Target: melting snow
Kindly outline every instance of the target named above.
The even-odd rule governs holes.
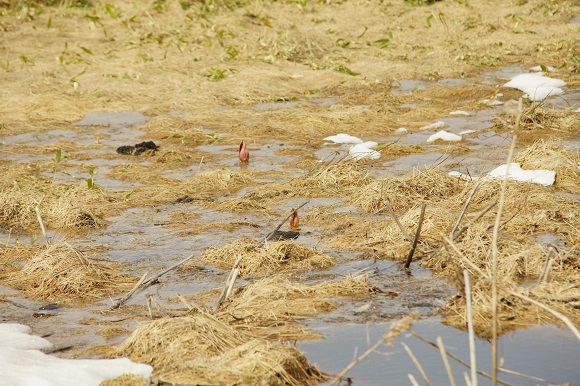
[[[327,137],[322,140],[326,141],[330,141],[335,143],[346,144],[362,144],[363,142],[360,138],[352,136],[347,134],[342,133],[336,135]]]
[[[88,386],[98,386],[101,382],[118,377],[124,374],[133,374],[141,376],[147,379],[151,377],[152,367],[148,365],[135,363],[126,358],[112,359],[65,359],[49,355],[37,350],[52,348],[52,344],[45,339],[29,334],[31,329],[26,325],[6,323],[0,325],[0,383],[5,385],[18,386],[75,386],[79,385]]]
[[[456,134],[450,133],[444,130],[442,130],[430,136],[427,140],[427,142],[431,142],[435,141],[439,139],[445,141],[461,141],[462,137],[461,136]]]

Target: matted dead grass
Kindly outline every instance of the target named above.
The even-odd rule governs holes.
[[[523,169],[527,169],[531,170],[538,169],[546,169],[556,171],[556,180],[555,185],[559,188],[574,193],[580,193],[580,156],[579,152],[554,141],[549,141],[539,140],[530,146],[520,151],[514,159],[514,162],[520,163]],[[580,119],[577,123],[576,128],[580,127]]]
[[[293,241],[268,242],[264,247],[261,242],[250,239],[245,239],[220,247],[207,249],[203,254],[200,261],[229,271],[240,254],[243,258],[239,266],[241,276],[249,275],[264,276],[281,272],[289,272],[298,270],[325,269],[332,267],[335,262],[335,258],[320,253]]]
[[[111,213],[110,209],[117,207],[113,203],[118,200],[110,194],[99,189],[90,189],[86,186],[66,185],[54,185],[49,181],[39,180],[32,175],[23,174],[12,180],[2,179],[0,187],[0,225],[12,228],[23,229],[40,228],[35,211],[36,206],[40,203],[39,209],[45,226],[49,229],[71,230],[76,229],[98,228],[105,224],[105,207],[108,207],[107,214]]]
[[[336,297],[350,297],[363,296],[376,291],[376,287],[369,282],[366,277],[349,275],[341,279],[313,284],[305,284],[289,280],[286,275],[277,275],[261,279],[251,284],[240,287],[232,293],[231,298],[223,304],[219,314],[221,318],[225,318],[241,326],[246,325],[250,329],[256,325],[265,326],[280,325],[336,309],[339,302]]]
[[[116,356],[127,356],[135,361],[148,363],[154,366],[153,377],[161,381],[184,384],[243,384],[266,385],[297,385],[314,384],[325,380],[325,375],[309,364],[304,356],[294,347],[284,343],[254,338],[207,314],[197,314],[192,316],[160,319],[138,329],[116,349]]]
[[[47,245],[42,248],[32,247],[29,251],[30,255],[26,264],[16,271],[12,272],[7,276],[3,276],[1,280],[4,285],[11,286],[22,290],[27,296],[45,301],[52,301],[71,304],[97,300],[129,289],[136,283],[136,278],[116,273],[114,267],[109,263],[97,262],[85,256],[83,252],[66,241],[61,241],[51,245]]]

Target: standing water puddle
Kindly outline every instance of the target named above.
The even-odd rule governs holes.
[[[503,360],[502,368],[528,375],[540,377],[548,381],[533,380],[519,376],[500,372],[498,378],[513,385],[544,385],[580,381],[580,368],[577,363],[580,356],[580,347],[574,335],[568,330],[549,325],[518,330],[501,336],[498,342],[498,351]],[[419,382],[422,377],[400,342],[407,344],[423,367],[427,376],[433,385],[449,385],[449,379],[438,349],[405,332],[395,342],[393,346],[381,345],[376,351],[348,372],[347,377],[351,377],[355,385],[400,385],[409,384],[408,374],[412,374]],[[301,342],[297,345],[306,355],[309,360],[329,372],[336,374],[378,341],[389,329],[391,323],[348,324],[312,323],[308,326],[325,336],[325,340]],[[411,330],[432,342],[441,336],[447,351],[469,363],[469,351],[468,334],[442,324],[438,318],[432,317],[417,322]],[[491,374],[491,343],[485,340],[475,339],[477,369]],[[463,383],[463,373],[470,370],[450,357],[449,362],[458,385]],[[491,380],[480,375],[478,379],[478,385],[491,385]]]

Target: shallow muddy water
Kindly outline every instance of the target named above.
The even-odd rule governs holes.
[[[512,374],[500,373],[498,378],[513,385],[544,385],[569,382],[580,383],[580,368],[577,363],[580,356],[580,347],[572,333],[568,330],[548,325],[519,330],[502,336],[498,343],[499,354],[503,361],[503,368],[543,379],[530,379]],[[423,367],[427,376],[433,385],[442,385],[449,384],[449,379],[438,349],[420,340],[406,331],[391,347],[383,345],[348,373],[355,385],[396,385],[409,384],[408,374],[412,374],[419,383],[423,384],[422,377],[402,345],[401,341],[408,345]],[[390,323],[344,324],[312,323],[311,327],[325,336],[325,340],[301,342],[297,346],[306,353],[307,358],[329,372],[338,373],[355,358],[363,353],[388,332]],[[411,330],[432,342],[441,336],[447,351],[469,363],[469,351],[468,334],[442,324],[436,316],[418,321]],[[491,344],[487,341],[476,338],[476,353],[477,369],[491,374]],[[450,363],[457,384],[464,384],[463,373],[470,370],[451,358]],[[479,374],[478,385],[491,385],[490,379]]]
[[[325,234],[304,224],[297,242],[335,257],[336,265],[326,270],[300,273],[303,279],[312,283],[363,272],[382,292],[346,301],[342,299],[337,309],[306,320],[302,324],[323,335],[325,339],[296,343],[308,359],[328,373],[338,373],[386,332],[391,321],[411,312],[418,312],[422,318],[412,330],[433,341],[441,335],[448,350],[468,361],[468,336],[459,330],[443,325],[436,313],[456,291],[450,284],[433,276],[430,271],[414,265],[411,274],[404,272],[399,263],[383,260],[376,261],[359,253],[332,250],[325,242]],[[193,265],[205,249],[220,246],[244,238],[261,240],[281,221],[278,217],[259,211],[250,214],[213,210],[191,203],[170,203],[164,205],[131,208],[116,216],[106,218],[110,225],[86,235],[76,241],[78,245],[97,245],[105,250],[105,258],[124,264],[124,272],[140,277],[146,272],[157,273],[193,254]],[[86,165],[98,168],[94,178],[100,187],[114,191],[129,191],[144,184],[119,180],[106,176],[114,167],[130,164],[154,168],[154,164],[143,157],[110,159],[118,146],[148,140],[146,132],[138,128],[152,118],[136,112],[89,113],[70,130],[55,130],[42,133],[27,133],[1,138],[2,149],[11,145],[48,146],[65,140],[88,147],[70,153],[83,153],[83,161],[70,159],[61,170],[42,174],[54,184],[78,185],[91,176]],[[392,157],[367,169],[370,175],[379,178],[402,175],[412,170],[438,165],[447,169],[478,175],[494,168],[505,160],[511,135],[490,130],[495,120],[504,110],[494,107],[470,112],[466,115],[446,115],[436,119],[445,123],[444,130],[457,134],[468,130],[460,144],[466,151],[449,151],[453,143],[426,143],[427,138],[440,129],[417,131],[402,135],[386,134],[362,140],[422,148],[421,152]],[[103,300],[85,307],[42,310],[43,302],[28,300],[12,289],[0,286],[2,321],[25,323],[32,326],[36,334],[48,334],[56,347],[74,346],[58,355],[74,356],[93,346],[122,342],[140,323],[129,318],[120,320],[104,312],[113,299]],[[552,382],[580,382],[580,347],[569,331],[549,325],[520,330],[501,336],[500,351],[507,369],[541,377],[549,381],[531,380],[509,374],[501,374],[500,379],[513,384],[548,384]],[[408,384],[407,373],[420,378],[415,367],[401,346],[401,340],[411,347],[434,385],[447,384],[448,378],[437,350],[406,333],[391,347],[382,347],[347,374],[358,385]],[[129,300],[127,306],[145,306],[149,294],[167,309],[181,306],[171,301],[177,294],[190,295],[221,286],[229,272],[199,264],[196,270],[170,272],[161,278],[159,283]],[[300,148],[273,139],[261,138],[261,144],[252,146],[252,159],[245,169],[260,172],[278,172],[284,164],[284,173],[270,178],[262,174],[256,180],[260,183],[302,176],[304,170],[293,165],[300,157],[292,155],[280,155],[279,150],[295,150]],[[215,161],[164,170],[161,176],[182,181],[209,170],[222,169],[241,170],[236,146],[219,144],[197,145],[198,152],[219,155]],[[341,102],[340,98],[330,97],[256,104],[248,108],[256,110],[298,109],[313,104],[321,108],[329,108]],[[312,198],[300,214],[306,215],[315,207],[331,208],[337,214],[363,215],[353,206],[349,206],[342,197]],[[314,154],[321,162],[345,157],[351,145],[320,143]],[[0,159],[21,162],[54,160],[54,154],[14,153],[2,151]],[[396,83],[392,94],[411,94],[436,83],[426,81],[403,80]],[[497,84],[499,78],[508,78],[522,71],[521,67],[513,66],[482,75],[481,83]],[[478,368],[490,372],[490,344],[477,339]],[[287,213],[309,199],[302,197],[293,197],[276,203],[276,211]],[[216,198],[217,202],[246,195],[248,188],[242,187],[238,191]],[[450,87],[463,84],[467,79],[444,79],[437,84]],[[464,367],[451,361],[455,377],[462,384]],[[106,326],[123,330],[112,337],[105,338],[100,332]],[[0,242],[12,242],[20,236],[1,233]],[[573,91],[565,108],[578,104],[578,93]],[[559,244],[552,235],[544,235],[540,241]],[[173,214],[189,219],[178,227]],[[260,117],[243,122],[247,125],[258,124]],[[479,377],[479,385],[491,384],[487,379]],[[251,282],[252,278],[242,278],[236,285]],[[410,103],[400,107],[415,108],[421,105]],[[22,235],[19,241],[29,243],[29,239]],[[229,106],[217,109],[223,111],[235,109]],[[356,105],[355,109],[365,109],[367,105]],[[568,143],[578,147],[578,141],[572,140]],[[388,145],[381,153],[389,155]]]

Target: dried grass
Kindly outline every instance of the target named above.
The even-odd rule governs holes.
[[[55,301],[65,303],[74,303],[97,300],[128,289],[135,283],[136,279],[127,275],[116,274],[112,266],[101,263],[97,263],[86,257],[82,252],[64,240],[52,245],[47,245],[39,250],[35,246],[30,249],[31,255],[28,262],[19,270],[11,273],[8,277],[3,277],[2,282],[6,285],[13,286],[25,292],[27,296],[45,301]]]
[[[118,347],[115,354],[119,356],[129,356],[132,360],[148,363],[154,366],[153,377],[161,381],[188,384],[210,383],[215,384],[293,385],[314,384],[322,381],[326,378],[320,371],[310,365],[302,354],[294,347],[283,343],[254,338],[206,314],[199,314],[192,316],[157,320],[136,330],[127,340]]]
[[[290,281],[286,276],[276,275],[268,278],[261,279],[249,285],[244,286],[238,289],[220,311],[220,315],[229,316],[234,321],[241,321],[255,325],[278,325],[284,322],[289,322],[332,310],[336,308],[336,304],[332,302],[333,298],[340,296],[357,296],[366,295],[375,291],[375,287],[363,276],[354,276],[350,275],[338,280],[309,285]]]
[[[556,179],[555,186],[559,188],[576,194],[580,193],[580,155],[577,150],[575,151],[568,147],[553,141],[548,141],[540,140],[518,153],[513,162],[519,162],[523,169],[544,169],[556,171]],[[576,126],[580,128],[580,120]]]
[[[200,260],[205,263],[225,269],[230,269],[240,254],[243,258],[239,266],[241,276],[249,275],[264,276],[274,273],[314,269],[326,269],[334,265],[334,258],[317,252],[293,241],[270,242],[263,248],[261,243],[251,239],[245,239],[220,247],[206,250]]]

